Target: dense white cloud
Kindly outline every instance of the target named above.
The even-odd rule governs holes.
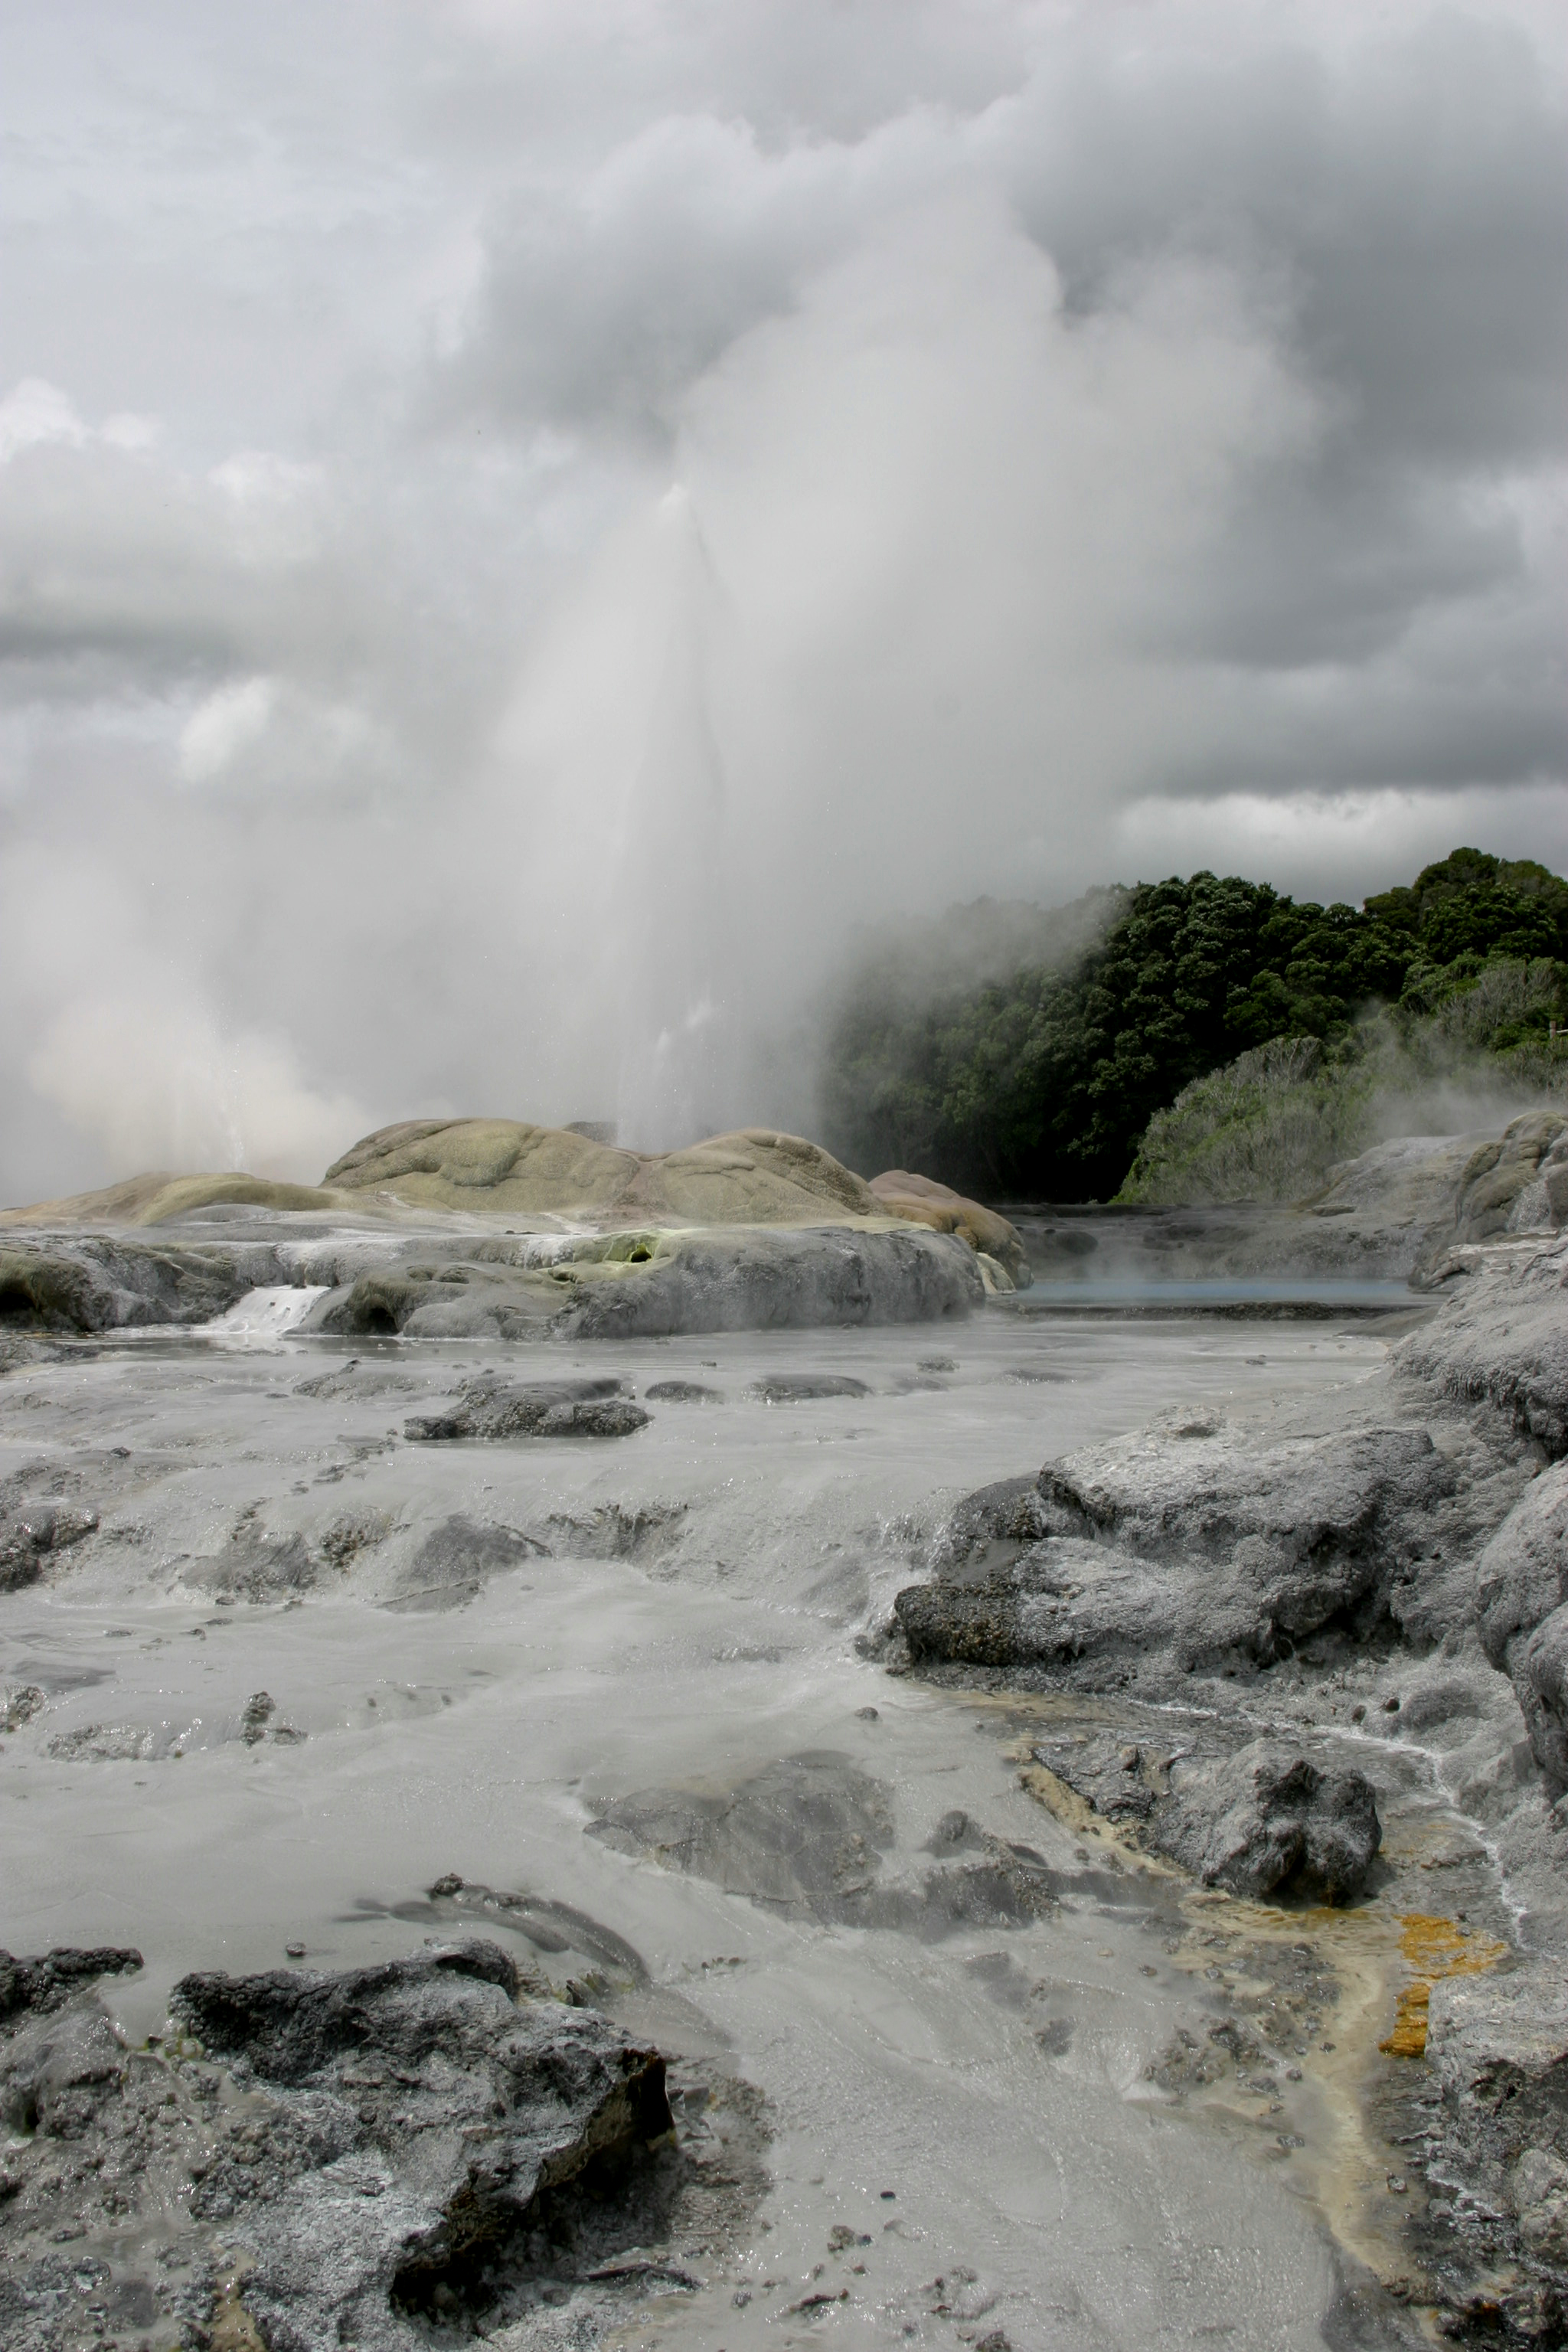
[[[16,26],[0,358],[0,1076],[19,1109],[0,1143],[0,1188],[13,1198],[158,1160],[243,1154],[306,1175],[363,1120],[451,1107],[628,1118],[649,1139],[704,1116],[809,1117],[809,1075],[777,1049],[857,918],[982,891],[1059,898],[1095,879],[1215,864],[1355,897],[1462,840],[1568,862],[1563,697],[1564,33],[1548,7],[1036,0],[616,0],[591,12],[546,0],[215,11],[163,1]]]

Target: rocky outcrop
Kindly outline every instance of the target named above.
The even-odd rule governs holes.
[[[1255,1900],[1292,1894],[1338,1906],[1360,1891],[1381,1845],[1382,1832],[1372,1785],[1360,1771],[1324,1771],[1300,1755],[1258,1741],[1223,1761],[1173,1767],[1171,1796],[1156,1811],[1155,1843],[1202,1882]]]
[[[291,1279],[271,1249],[260,1244],[237,1250],[150,1245],[100,1238],[51,1240],[15,1240],[0,1252],[0,1324],[49,1332],[89,1334],[122,1327],[201,1324],[226,1311],[253,1286]]]
[[[1314,1643],[1330,1649],[1357,1643],[1405,1611],[1408,1565],[1440,1530],[1458,1481],[1453,1466],[1423,1429],[1387,1427],[1259,1445],[1254,1434],[1201,1414],[1049,1464],[1032,1483],[1006,1482],[962,1504],[939,1540],[937,1576],[898,1594],[894,1612],[913,1658],[1070,1677],[1077,1687],[1115,1687],[1135,1678],[1145,1692],[1174,1687],[1194,1672],[1257,1671]]]
[[[1428,1288],[1466,1248],[1504,1234],[1544,1234],[1568,1221],[1568,1124],[1558,1111],[1524,1113],[1500,1134],[1402,1136],[1376,1145],[1329,1170],[1323,1184],[1292,1205],[1266,1199],[1234,1199],[1214,1205],[1155,1205],[1146,1198],[1097,1211],[1015,1212],[1037,1279],[1069,1280],[1090,1275],[1121,1279],[1394,1279]]]
[[[1568,2299],[1568,2001],[1559,1969],[1546,1984],[1539,1969],[1501,1977],[1453,1976],[1431,1986],[1426,2057],[1438,2090],[1445,2175],[1441,2184],[1483,2228],[1493,2264],[1481,2279],[1452,2264],[1451,2299],[1475,2323],[1476,2339],[1534,2345],[1560,2341]]]
[[[137,1972],[144,1966],[141,1953],[132,1948],[59,1948],[42,1957],[20,1959],[0,1950],[0,2025],[8,2029],[25,2013],[35,2017],[53,2013],[73,2000],[85,1986],[104,1976]],[[6,2059],[7,2079],[11,2079],[12,2059],[8,2050]]]
[[[544,1249],[476,1244],[364,1272],[319,1301],[301,1328],[352,1335],[402,1333],[414,1338],[642,1339],[730,1330],[854,1326],[947,1319],[969,1314],[986,1296],[973,1255],[955,1238],[916,1230],[894,1231],[828,1226],[673,1233],[634,1230]]]
[[[869,1190],[882,1208],[910,1222],[925,1224],[934,1231],[957,1234],[978,1254],[984,1254],[1002,1266],[1016,1287],[1028,1287],[1033,1278],[1022,1237],[1009,1220],[932,1180],[900,1169],[885,1171],[870,1181]]]
[[[259,1209],[286,1214],[351,1208],[364,1214],[364,1205],[331,1190],[254,1177],[243,1171],[215,1171],[184,1175],[153,1171],[91,1192],[42,1202],[0,1213],[0,1227],[28,1226],[43,1229],[157,1226],[224,1206]]]
[[[39,1580],[46,1557],[71,1547],[97,1530],[100,1519],[96,1511],[75,1508],[49,1498],[25,1506],[0,1517],[0,1592],[15,1590]]]
[[[1505,1413],[1553,1460],[1568,1454],[1568,1238],[1450,1252],[1435,1270],[1433,1279],[1444,1302],[1442,1314],[1404,1343],[1399,1360],[1407,1373],[1457,1401],[1488,1402]]]
[[[1362,1890],[1382,1843],[1382,1830],[1372,1784],[1359,1771],[1322,1769],[1279,1742],[1252,1740],[1237,1745],[1212,1727],[1197,1746],[1184,1742],[1168,1752],[1109,1730],[1044,1735],[1032,1748],[1036,1763],[1137,1845],[1172,1859],[1204,1885],[1256,1901],[1295,1897],[1341,1906]]]
[[[957,1238],[918,1229],[872,1231],[823,1226],[734,1234],[717,1232],[666,1235],[644,1268],[632,1267],[621,1281],[585,1286],[555,1328],[568,1339],[650,1338],[687,1332],[831,1327],[846,1328],[961,1318],[983,1305],[985,1294],[973,1254]]]
[[[228,1247],[58,1234],[15,1240],[0,1253],[0,1321],[18,1330],[89,1336],[121,1327],[206,1325],[260,1286],[322,1294],[301,1301],[298,1330],[358,1337],[481,1338],[519,1340],[659,1338],[685,1332],[870,1325],[961,1318],[985,1301],[980,1259],[957,1237],[910,1226],[845,1223],[668,1231],[642,1227],[569,1239],[457,1234],[322,1236],[319,1232]]]
[[[1562,1221],[1551,1213],[1548,1195],[1562,1189],[1563,1177],[1568,1174],[1568,1117],[1558,1111],[1542,1109],[1523,1114],[1510,1122],[1500,1136],[1478,1146],[1462,1170],[1455,1205],[1453,1240],[1460,1244],[1489,1240],[1518,1227]],[[1533,1202],[1529,1196],[1539,1188],[1542,1198]]]
[[[408,1121],[376,1132],[354,1146],[326,1172],[325,1185],[358,1194],[389,1193],[404,1203],[427,1208],[580,1214],[685,1224],[802,1223],[830,1216],[875,1217],[879,1207],[865,1183],[808,1139],[758,1127],[712,1138],[684,1150],[662,1155],[644,1154],[603,1143],[581,1132],[501,1119]]]
[[[1482,1553],[1477,1570],[1477,1622],[1489,1661],[1511,1677],[1535,1759],[1553,1800],[1568,1790],[1568,1464],[1559,1464],[1536,1479]]]
[[[658,2201],[658,2167],[674,2132],[662,2058],[588,2010],[531,1995],[510,1958],[495,1944],[474,1940],[342,1974],[194,1975],[174,1987],[173,2041],[131,2050],[88,1985],[103,1971],[140,1965],[133,1952],[61,1952],[42,1962],[0,1959],[0,2103],[15,2133],[0,2192],[0,2336],[10,2352],[44,2352],[60,2342],[61,2240],[75,2240],[64,2280],[85,2266],[100,2315],[159,2338],[271,2345],[282,2352],[323,2352],[352,2341],[370,2352],[413,2352],[437,2328],[489,2332],[527,2305],[534,2280],[568,2281],[648,2228]],[[162,2251],[141,2268],[150,2232]]]

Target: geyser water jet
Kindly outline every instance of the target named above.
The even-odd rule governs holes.
[[[727,880],[726,772],[711,706],[712,642],[722,597],[689,493],[678,485],[661,501],[658,520],[667,613],[665,649],[641,761],[632,780],[618,833],[613,899],[619,1055],[616,1126],[622,1140],[646,1150],[676,1149],[732,1123],[733,1034],[724,980],[732,964]]]

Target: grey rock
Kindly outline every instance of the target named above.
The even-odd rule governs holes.
[[[518,1972],[499,1947],[476,1941],[433,1956],[330,1977],[294,1969],[256,1978],[188,1977],[174,1989],[173,2011],[210,2053],[246,2068],[263,2089],[268,2125],[261,2149],[220,2152],[192,2200],[196,2219],[210,2219],[254,2258],[245,2301],[274,2339],[304,2347],[400,2345],[416,2341],[417,2315],[439,2318],[477,2271],[526,2230],[533,2201],[593,2162],[659,2140],[672,2129],[660,2056],[628,2042],[598,2015],[544,2002],[517,2006]]]
[[[1085,1686],[1131,1662],[1164,1660],[1173,1674],[1222,1666],[1228,1659],[1263,1667],[1329,1627],[1362,1637],[1404,1606],[1400,1581],[1414,1540],[1457,1484],[1454,1469],[1424,1429],[1375,1428],[1264,1445],[1205,1420],[1094,1448],[1046,1467],[1032,1486],[1005,1481],[961,1503],[936,1540],[934,1581],[899,1593],[894,1615],[916,1659],[1067,1673]]]
[[[487,1381],[468,1384],[455,1406],[441,1414],[413,1417],[405,1423],[405,1436],[420,1443],[466,1438],[504,1439],[518,1436],[626,1436],[647,1425],[651,1416],[629,1401],[625,1381],[615,1379],[540,1381],[506,1388]]]
[[[417,1338],[489,1337],[510,1339],[548,1337],[552,1319],[561,1310],[561,1294],[545,1274],[501,1265],[470,1265],[450,1259],[434,1264],[404,1264],[395,1250],[389,1249],[383,1263],[365,1270],[348,1269],[352,1277],[313,1308],[302,1328],[331,1334],[372,1338],[403,1334]]]
[[[241,1738],[245,1744],[252,1746],[262,1743],[266,1739],[268,1724],[276,1714],[276,1703],[267,1691],[254,1693],[247,1701],[241,1716]]]
[[[658,1256],[616,1283],[597,1285],[561,1318],[558,1335],[572,1339],[654,1337],[687,1332],[873,1325],[953,1319],[984,1306],[984,1289],[973,1254],[959,1237],[918,1228],[883,1232],[826,1226],[816,1228],[700,1232],[667,1236]]]
[[[1035,1475],[996,1481],[960,1501],[944,1523],[933,1545],[933,1564],[941,1570],[977,1582],[989,1573],[1012,1565],[1026,1549],[1040,1541],[1052,1528]]]
[[[865,1396],[871,1392],[867,1383],[852,1376],[815,1373],[794,1374],[784,1373],[768,1376],[748,1386],[747,1396],[771,1405],[837,1398]]]
[[[70,2261],[88,2264],[100,2310],[177,2340],[259,2337],[278,2352],[325,2352],[351,2340],[370,2352],[414,2352],[435,2326],[501,2326],[530,2300],[538,2274],[590,2275],[597,2256],[657,2231],[664,2158],[649,2153],[673,2131],[661,2058],[591,2011],[520,1996],[516,1967],[494,1943],[468,1942],[337,1976],[296,1969],[257,1977],[191,1976],[174,1989],[174,2053],[128,2050],[86,1984],[95,1963],[135,1956],[68,1953],[0,1967],[0,1987],[31,1989],[25,2005],[0,2022],[0,2111],[32,2137],[18,2153],[10,2196],[0,2200],[0,2336],[10,2352],[42,2352],[58,2343],[55,2241],[89,2237]],[[164,2249],[151,2280],[132,2268],[151,2230]]]
[[[118,1328],[160,1324],[194,1325],[224,1313],[252,1286],[289,1282],[293,1276],[271,1247],[255,1244],[234,1249],[176,1245],[165,1241],[16,1234],[0,1246],[0,1325],[48,1332],[89,1334]]]
[[[57,2138],[74,2137],[95,2105],[100,2087],[120,2081],[125,2053],[101,2007],[90,1998],[75,2000],[58,2011],[35,2015],[8,2036],[0,2064],[0,2116],[13,2132],[42,2132]]]
[[[836,1752],[812,1751],[782,1759],[733,1787],[710,1792],[654,1790],[637,1792],[605,1806],[587,1833],[619,1851],[650,1856],[668,1868],[695,1874],[788,1913],[827,1918],[844,1916],[846,1902],[871,1885],[894,1837],[891,1809],[883,1785]]]
[[[1537,1245],[1460,1253],[1444,1286],[1443,1311],[1404,1342],[1397,1360],[1404,1371],[1454,1400],[1488,1402],[1506,1415],[1521,1433],[1536,1440],[1552,1460],[1568,1455],[1568,1237]]]
[[[139,1971],[143,1964],[141,1953],[132,1948],[58,1948],[45,1956],[19,1959],[0,1949],[0,2025],[26,2012],[47,2013],[63,2006],[86,1986],[100,1977]]]
[[[1525,1719],[1532,1750],[1553,1798],[1568,1789],[1568,1716],[1564,1710],[1564,1672],[1568,1655],[1568,1464],[1557,1464],[1534,1480],[1483,1551],[1477,1567],[1476,1613],[1481,1642],[1490,1664],[1510,1675]]]
[[[1041,1542],[1024,1555],[1017,1565],[970,1582],[963,1573],[900,1591],[894,1602],[895,1617],[914,1660],[959,1664],[997,1670],[1063,1671],[1079,1685],[1096,1687],[1131,1661],[1161,1653],[1180,1628],[1187,1596],[1178,1580],[1110,1547],[1067,1538]],[[1206,1640],[1225,1649],[1243,1643],[1257,1631],[1252,1616],[1207,1612]]]
[[[1535,1478],[1480,1555],[1477,1569],[1476,1620],[1487,1657],[1494,1666],[1508,1671],[1512,1651],[1548,1615],[1568,1599],[1568,1465],[1555,1465]]]
[[[1155,1804],[1151,1823],[1152,1842],[1205,1884],[1255,1900],[1290,1894],[1341,1905],[1363,1888],[1382,1843],[1373,1789],[1358,1771],[1325,1771],[1299,1754],[1268,1742],[1255,1742],[1226,1759],[1181,1761],[1171,1766],[1169,1795]]]
[[[303,1594],[315,1587],[321,1570],[303,1536],[295,1531],[271,1532],[261,1524],[258,1505],[242,1513],[222,1551],[184,1562],[181,1572],[184,1583],[216,1598],[267,1602]]]
[[[1534,1183],[1542,1165],[1568,1126],[1562,1112],[1538,1110],[1522,1114],[1509,1124],[1500,1136],[1477,1147],[1461,1173],[1455,1207],[1455,1238],[1461,1243],[1481,1242],[1509,1231],[1522,1194]]]
[[[335,1334],[557,1339],[634,1339],[731,1330],[874,1325],[956,1318],[984,1305],[985,1290],[972,1250],[958,1237],[915,1227],[879,1232],[840,1224],[811,1227],[752,1226],[604,1236],[581,1242],[548,1264],[529,1255],[527,1244],[500,1239],[420,1244],[418,1258],[402,1240],[381,1244],[368,1265],[339,1258],[303,1266],[337,1283],[300,1328]]]
[[[1455,2222],[1470,2238],[1477,2266],[1507,2263],[1523,2252],[1543,2268],[1560,2293],[1568,2284],[1568,2238],[1562,2230],[1563,2182],[1568,2176],[1568,2003],[1559,1969],[1546,1982],[1536,1969],[1510,1974],[1453,1975],[1432,1984],[1426,2060],[1439,2094],[1447,2152],[1467,2184]]]
[[[395,1578],[385,1605],[403,1612],[442,1611],[461,1607],[475,1597],[492,1576],[542,1555],[544,1547],[532,1538],[503,1525],[476,1522],[460,1514],[452,1516],[430,1531]]]
[[[81,1541],[99,1528],[99,1513],[47,1500],[22,1507],[0,1522],[0,1591],[18,1589],[41,1578],[45,1558]]]
[[[1141,1845],[1172,1859],[1203,1883],[1256,1901],[1298,1895],[1339,1906],[1362,1890],[1382,1843],[1373,1788],[1360,1772],[1321,1769],[1299,1751],[1276,1742],[1252,1741],[1235,1748],[1211,1727],[1196,1750],[1187,1746],[1169,1754],[1111,1731],[1045,1735],[1034,1745],[1034,1757],[1084,1801]]]
[[[700,1383],[683,1379],[670,1379],[649,1383],[645,1387],[644,1394],[649,1401],[673,1402],[719,1402],[723,1401],[722,1392]]]
[[[662,1552],[678,1538],[688,1513],[687,1504],[658,1502],[628,1507],[613,1501],[581,1514],[552,1513],[544,1523],[550,1554],[571,1559],[635,1559]]]
[[[889,1790],[848,1759],[833,1751],[811,1751],[781,1759],[729,1789],[641,1790],[605,1805],[587,1832],[615,1849],[700,1876],[785,1915],[898,1930],[933,1941],[958,1927],[1018,1927],[1050,1913],[1058,1899],[1057,1880],[1038,1856],[973,1830],[927,1849],[947,1854],[973,1848],[977,1859],[922,1873],[916,1883],[883,1883],[882,1873],[895,1839]]]
[[[12,1733],[17,1731],[42,1711],[45,1704],[45,1693],[39,1685],[28,1684],[12,1688],[0,1709],[0,1733]]]
[[[1124,1740],[1117,1731],[1106,1731],[1097,1734],[1079,1733],[1043,1736],[1033,1747],[1034,1759],[1104,1818],[1120,1827],[1146,1822],[1153,1811],[1158,1798],[1169,1784],[1163,1759]]]
[[[1534,1754],[1550,1797],[1556,1800],[1568,1791],[1568,1604],[1549,1615],[1531,1633],[1513,1678]]]
[[[161,1747],[167,1753],[166,1738],[147,1726],[93,1723],[79,1726],[53,1737],[47,1743],[47,1753],[56,1759],[71,1762],[114,1760],[142,1760],[158,1752]]]

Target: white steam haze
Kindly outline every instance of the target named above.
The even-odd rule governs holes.
[[[1209,867],[1356,900],[1462,843],[1568,865],[1568,719],[1563,694],[1568,22],[1555,5],[963,0],[347,0],[339,7],[12,3],[6,11],[5,300],[0,328],[0,1197],[20,1201],[155,1166],[235,1165],[310,1179],[369,1126],[421,1113],[612,1119],[650,1147],[739,1120],[812,1120],[801,1014],[862,923],[985,894],[1057,903],[1092,883]]]

